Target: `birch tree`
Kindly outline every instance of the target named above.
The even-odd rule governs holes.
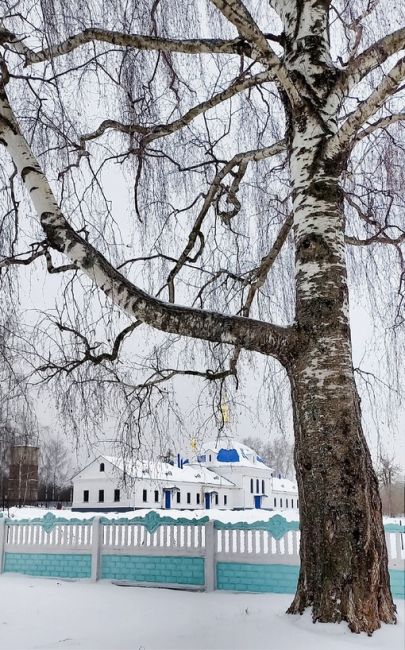
[[[397,301],[387,307],[399,337],[403,323],[403,171],[401,167],[403,141],[405,58],[404,11],[387,1],[270,0],[269,4],[246,0],[166,1],[127,3],[120,0],[56,2],[6,1],[0,36],[1,54],[0,135],[3,191],[20,249],[10,250],[0,263],[7,269],[45,262],[47,272],[67,275],[66,287],[79,286],[98,300],[96,310],[120,311],[129,319],[108,352],[100,352],[79,316],[74,327],[58,319],[59,330],[76,338],[82,356],[65,364],[70,373],[83,364],[99,366],[118,359],[124,338],[134,333],[141,347],[145,325],[173,337],[203,341],[221,365],[206,371],[191,363],[185,368],[152,365],[142,391],[182,373],[212,381],[237,376],[240,359],[249,352],[276,359],[290,380],[295,436],[295,466],[299,491],[301,540],[301,567],[296,595],[288,611],[296,615],[310,606],[315,622],[348,622],[352,631],[372,633],[382,622],[395,623],[396,615],[391,595],[378,485],[362,426],[361,409],[353,370],[348,303],[347,264],[358,259],[388,273],[373,284],[376,292],[397,282]],[[118,165],[131,197],[131,221],[124,228],[105,188]],[[47,357],[45,367],[59,371],[58,363]],[[166,276],[160,288],[155,278]]]

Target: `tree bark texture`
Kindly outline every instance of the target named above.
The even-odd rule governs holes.
[[[296,251],[296,318],[300,344],[294,351],[288,369],[291,382],[295,429],[295,465],[299,490],[301,538],[301,567],[297,592],[289,613],[302,613],[306,607],[312,606],[314,621],[329,622],[347,621],[352,631],[372,633],[382,622],[395,623],[395,608],[390,591],[387,555],[378,486],[361,423],[360,403],[355,384],[352,364],[345,255],[343,202],[338,180],[344,161],[322,157],[328,136],[323,125],[309,112],[292,117],[291,171],[294,201],[294,227]]]
[[[291,365],[290,374],[294,415],[295,441],[295,465],[299,492],[301,540],[300,545],[301,566],[297,592],[289,612],[302,613],[306,607],[312,606],[313,621],[330,622],[347,621],[352,631],[371,633],[380,627],[380,622],[395,623],[395,607],[391,598],[387,556],[378,484],[361,424],[359,401],[353,377],[350,358],[346,353],[349,343],[340,331],[341,343],[336,346],[337,330],[326,332],[315,325],[308,336],[308,343]]]
[[[337,114],[340,98],[335,84],[338,73],[331,61],[329,44],[327,3],[311,0],[302,4],[302,12],[299,21],[286,11],[286,63],[291,73],[303,81],[303,103],[298,110],[292,106],[289,115],[290,173],[293,193],[294,229],[296,256],[296,317],[299,345],[293,352],[288,367],[292,390],[295,436],[295,465],[299,492],[301,539],[301,565],[297,593],[288,612],[301,613],[311,605],[314,621],[331,622],[347,621],[352,631],[372,633],[382,622],[393,623],[396,619],[390,588],[387,554],[378,486],[361,423],[360,403],[355,384],[352,363],[344,237],[345,229],[342,192],[339,186],[339,178],[345,167],[345,155],[328,152],[328,143],[337,131]]]

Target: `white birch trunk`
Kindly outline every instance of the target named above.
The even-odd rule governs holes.
[[[395,609],[390,592],[387,556],[377,481],[362,428],[359,401],[353,374],[348,307],[348,295],[345,257],[343,199],[338,180],[345,164],[344,156],[326,157],[327,143],[335,135],[338,97],[332,88],[336,75],[331,62],[328,43],[326,3],[312,0],[301,4],[298,26],[287,14],[287,32],[296,34],[285,57],[290,70],[304,80],[308,91],[300,110],[290,108],[290,167],[294,207],[294,231],[296,251],[296,316],[300,343],[287,369],[291,380],[295,428],[295,463],[299,490],[301,538],[301,567],[297,593],[289,611],[296,614],[311,605],[314,620],[334,622],[346,620],[353,631],[373,632],[382,622],[395,622]]]

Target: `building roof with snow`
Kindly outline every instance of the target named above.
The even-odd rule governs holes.
[[[98,458],[103,458],[116,468],[122,473],[132,478],[142,478],[162,481],[196,483],[201,483],[212,486],[230,487],[234,487],[233,483],[227,479],[208,469],[200,465],[191,465],[186,464],[182,468],[168,463],[157,461],[148,461],[138,460],[131,463],[125,463],[123,459],[118,457],[102,455]]]
[[[297,483],[285,478],[279,478],[273,477],[273,490],[279,492],[284,492],[298,493]]]
[[[197,463],[207,463],[214,466],[236,465],[246,467],[262,468],[267,470],[270,469],[253,449],[233,438],[220,437],[213,441],[204,442],[201,447],[200,452],[195,459]]]

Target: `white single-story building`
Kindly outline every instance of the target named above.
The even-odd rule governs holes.
[[[298,500],[298,489],[296,483],[288,479],[279,477],[273,477],[272,482],[272,488],[273,486],[271,497],[272,502],[271,507],[275,509],[290,508],[298,508],[299,503]]]
[[[220,439],[216,441],[211,441],[204,443],[198,455],[191,461],[193,466],[202,466],[221,475],[233,483],[234,487],[232,509],[271,508],[271,501],[273,470],[264,463],[253,449],[232,439]]]
[[[142,508],[167,509],[243,509],[262,508],[266,509],[298,507],[297,485],[290,480],[273,477],[273,470],[262,461],[252,449],[232,439],[219,438],[216,442],[204,443],[198,454],[189,461],[179,460],[176,465],[160,461],[148,462],[138,460],[130,466],[118,457],[101,455],[80,471],[73,479],[73,496],[72,511],[127,511]]]

